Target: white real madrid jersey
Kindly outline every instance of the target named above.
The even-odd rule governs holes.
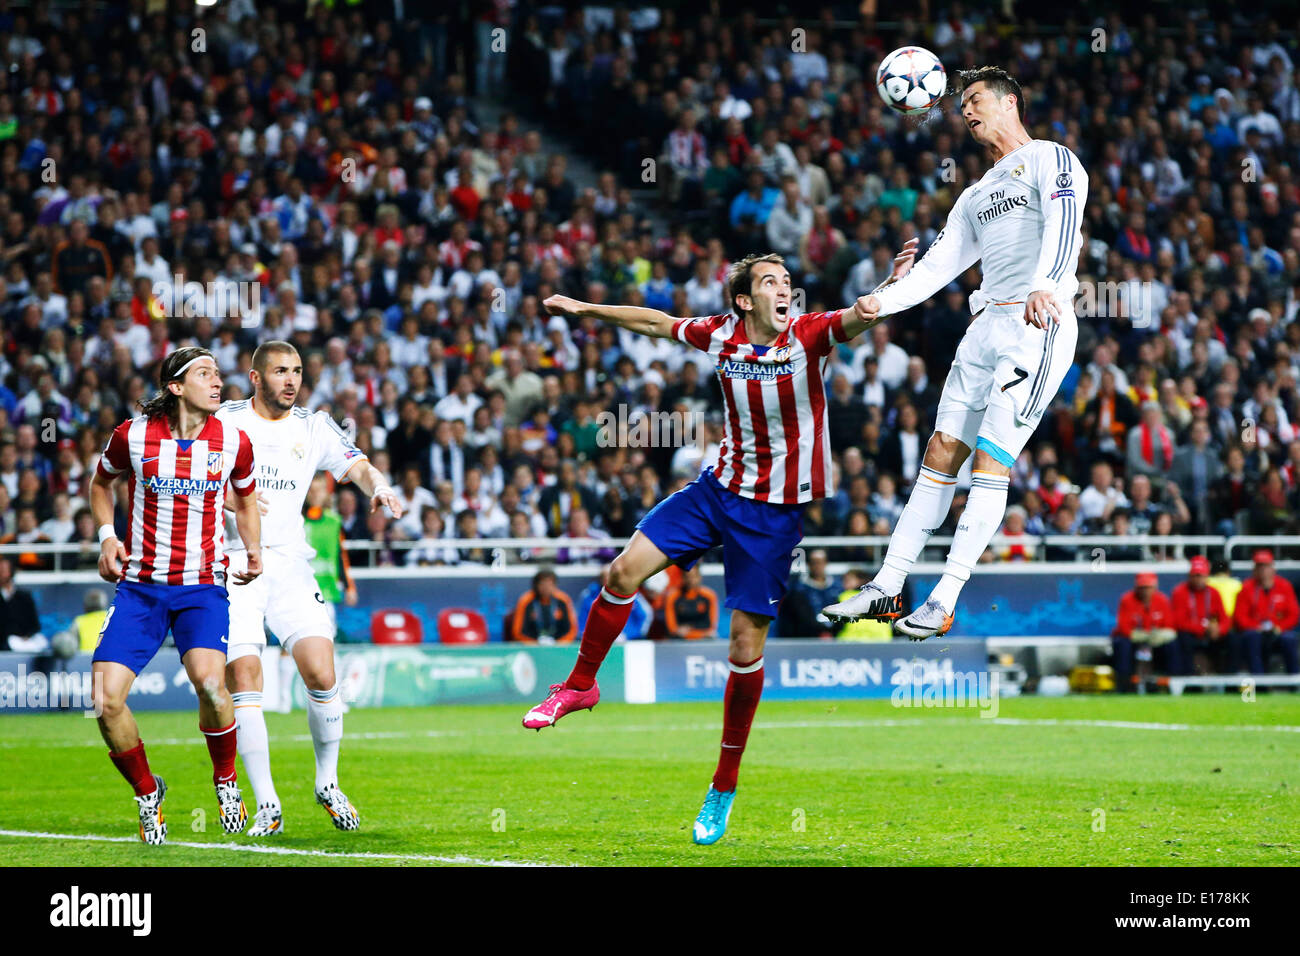
[[[218,418],[236,425],[247,434],[252,442],[258,493],[266,496],[268,512],[261,516],[261,540],[263,548],[272,548],[310,559],[315,553],[306,543],[302,510],[311,479],[319,470],[329,471],[338,481],[366,457],[327,414],[295,407],[284,418],[273,420],[263,417],[249,400],[222,403],[216,414]],[[233,514],[226,511],[228,552],[242,549]]]
[[[980,260],[983,281],[970,300],[972,314],[992,303],[1023,302],[1032,291],[1051,291],[1063,306],[1071,303],[1077,291],[1076,266],[1081,245],[1081,222],[1088,191],[1088,177],[1076,156],[1065,146],[1046,140],[1032,140],[1001,158],[979,181],[964,190],[948,216],[945,226],[923,257],[904,278],[877,293],[882,314],[893,314],[923,302]]]

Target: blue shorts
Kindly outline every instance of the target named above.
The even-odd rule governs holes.
[[[648,538],[675,564],[688,570],[709,550],[722,544],[727,607],[775,618],[781,600],[786,594],[794,552],[803,536],[804,504],[774,504],[747,499],[723,488],[710,470],[705,470],[693,481],[655,506],[636,526]]]
[[[122,664],[137,674],[154,658],[170,630],[181,659],[192,648],[209,648],[225,654],[228,648],[229,600],[225,588],[214,584],[182,585],[149,584],[124,581],[118,584],[113,602],[106,617],[93,658],[94,662],[109,661]]]

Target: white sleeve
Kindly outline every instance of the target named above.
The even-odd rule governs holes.
[[[341,480],[358,462],[368,460],[347,435],[327,413],[318,411],[312,414],[312,430],[313,440],[316,450],[316,468],[328,470],[336,480]]]
[[[978,240],[966,214],[966,194],[964,190],[950,213],[943,229],[934,240],[925,254],[903,278],[875,294],[881,305],[880,314],[887,315],[903,311],[925,301],[972,266],[981,256]]]
[[[1066,298],[1072,297],[1077,284],[1074,278],[1081,241],[1081,218],[1088,194],[1088,176],[1075,155],[1067,147],[1057,144],[1049,144],[1049,148],[1039,151],[1034,157],[1034,173],[1044,219],[1039,256],[1028,293],[1039,291],[1063,292]]]

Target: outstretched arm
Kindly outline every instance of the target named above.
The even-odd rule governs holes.
[[[879,311],[871,312],[864,303],[885,288],[903,278],[910,270],[914,261],[919,240],[914,237],[905,243],[902,250],[895,256],[893,268],[889,277],[869,294],[858,299],[851,308],[845,310],[842,320],[847,342],[886,318]]]
[[[678,320],[659,310],[633,306],[613,306],[592,304],[556,294],[544,300],[543,305],[550,315],[570,314],[580,317],[590,316],[636,333],[653,337],[672,338],[673,324]]]
[[[963,193],[951,211],[943,229],[922,258],[904,279],[859,299],[857,309],[869,320],[903,311],[926,300],[964,272],[980,258],[981,254],[977,238],[970,226],[964,212],[966,193]]]

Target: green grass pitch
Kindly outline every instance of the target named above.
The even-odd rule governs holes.
[[[539,734],[520,728],[521,706],[352,711],[347,717],[340,781],[362,814],[359,832],[337,833],[312,798],[312,758],[304,714],[269,715],[273,767],[285,813],[286,832],[271,843],[220,832],[207,757],[192,714],[139,714],[152,766],[167,779],[168,846],[140,845],[129,790],[108,761],[93,722],[76,714],[0,718],[0,863],[4,865],[421,865],[462,862],[622,865],[1298,865],[1300,857],[1300,697],[1273,693],[1249,702],[1230,696],[1004,699],[997,719],[981,718],[977,709],[896,708],[887,701],[763,703],[750,740],[729,832],[716,847],[693,846],[690,827],[711,777],[720,731],[720,704],[633,706],[607,702]],[[37,834],[111,837],[107,842],[47,837]],[[286,852],[229,851],[262,845]]]

